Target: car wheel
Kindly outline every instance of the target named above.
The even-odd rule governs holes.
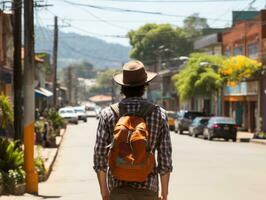
[[[75,121],[75,124],[78,125],[78,121],[79,120]]]
[[[235,142],[238,140],[235,138],[233,138],[232,141]]]
[[[82,120],[85,122],[87,122],[87,119]]]
[[[193,137],[197,137],[197,135],[193,130],[192,135]]]
[[[208,134],[207,139],[210,141],[213,139],[210,133],[208,131]]]
[[[229,139],[228,138],[224,138],[225,141],[229,141]]]
[[[181,136],[183,134],[183,130],[179,130],[178,132]]]

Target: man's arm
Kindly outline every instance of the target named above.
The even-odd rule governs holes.
[[[170,177],[170,172],[169,172],[165,174],[160,176],[161,182],[161,189],[160,200],[167,200],[168,192],[168,188]]]
[[[102,200],[109,200],[109,191],[107,185],[106,172],[100,170],[100,171],[97,172],[97,176],[99,184],[102,197]]]
[[[171,142],[170,133],[167,121],[167,117],[165,113],[163,113],[162,116],[162,122],[160,130],[160,138],[159,143],[157,160],[158,162],[158,172],[160,173],[161,187],[161,191],[159,199],[162,200],[167,200],[168,193],[168,189],[170,177],[170,174],[172,170],[172,147]]]
[[[96,140],[94,150],[94,170],[96,171],[99,184],[102,198],[104,200],[109,200],[109,193],[107,183],[106,173],[107,169],[107,160],[108,148],[106,148],[110,142],[108,128],[105,121],[103,115],[103,111],[100,116],[99,122],[97,130]]]

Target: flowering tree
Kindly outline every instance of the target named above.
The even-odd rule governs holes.
[[[228,85],[234,86],[238,83],[242,81],[250,78],[255,75],[261,69],[262,65],[262,63],[260,63],[253,59],[251,59],[245,56],[239,55],[237,56],[231,57],[225,60],[224,61],[220,67],[219,72],[225,79],[227,81]]]

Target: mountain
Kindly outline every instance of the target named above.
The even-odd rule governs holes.
[[[94,67],[99,69],[108,68],[119,68],[125,62],[129,60],[129,55],[130,47],[112,43],[108,43],[100,39],[89,36],[86,36],[75,33],[68,33],[60,31],[59,33],[58,54],[58,67],[61,68],[65,67],[74,62],[85,61],[92,63]],[[49,52],[52,56],[53,42],[53,30],[47,28],[41,27],[35,27],[35,52]]]

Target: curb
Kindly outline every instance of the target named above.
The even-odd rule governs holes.
[[[251,140],[251,143],[257,144],[266,145],[266,140]]]
[[[49,166],[45,167],[46,172],[45,175],[45,182],[49,177],[53,168],[53,166],[57,157],[59,150],[61,146],[61,144],[63,140],[67,128],[65,128],[64,130],[63,128],[62,134],[60,131],[60,137],[61,137],[59,142],[56,148],[56,150],[55,154],[54,154],[51,162]]]

